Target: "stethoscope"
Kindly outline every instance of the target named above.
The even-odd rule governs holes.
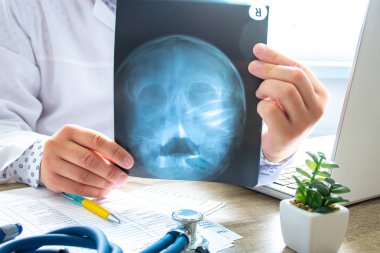
[[[71,226],[52,231],[42,235],[28,237],[10,241],[0,245],[0,253],[9,253],[13,252],[20,253],[68,253],[67,249],[48,249],[42,246],[70,246],[97,250],[98,253],[123,253],[122,249],[117,245],[110,242],[102,231],[96,228],[83,226]],[[167,232],[166,235],[142,251],[140,253],[156,253],[160,252],[171,253],[187,252],[208,253],[208,240],[197,232],[197,224],[203,220],[203,214],[197,211],[186,209],[181,209],[172,213],[172,219],[177,222],[177,227]]]

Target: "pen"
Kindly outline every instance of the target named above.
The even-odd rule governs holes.
[[[70,199],[80,203],[83,207],[87,209],[101,217],[112,222],[120,224],[120,220],[113,214],[111,212],[95,202],[86,198],[73,194],[66,193],[62,193],[64,196]]]
[[[0,243],[13,239],[17,236],[21,234],[23,230],[22,225],[17,223],[15,224],[9,224],[0,226]]]

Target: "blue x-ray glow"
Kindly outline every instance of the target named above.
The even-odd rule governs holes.
[[[125,133],[123,141],[133,154],[138,165],[153,177],[171,179],[212,180],[223,172],[229,165],[232,153],[236,150],[242,139],[245,123],[246,103],[243,83],[237,70],[227,56],[214,46],[209,43],[193,37],[181,35],[171,35],[153,40],[139,47],[126,57],[116,74],[116,81],[122,84],[117,92],[121,92],[124,99],[119,106],[125,107],[122,123]]]

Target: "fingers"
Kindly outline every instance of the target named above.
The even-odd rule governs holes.
[[[249,64],[248,69],[250,73],[264,80],[256,91],[256,96],[261,100],[258,104],[257,110],[268,128],[263,134],[262,141],[262,149],[266,156],[272,161],[280,161],[286,158],[295,152],[297,146],[323,114],[328,101],[328,91],[319,81],[313,73],[296,61],[279,53],[263,44],[258,44],[253,48],[253,52],[258,60],[253,61]]]
[[[117,185],[112,183],[111,182],[96,174],[91,171],[82,169],[82,168],[76,165],[66,161],[62,160],[60,167],[61,168],[58,172],[57,170],[58,175],[68,179],[75,182],[82,184],[84,184],[98,188],[108,190],[106,189],[116,188]]]
[[[94,131],[87,129],[81,128],[77,128],[67,125],[69,126],[65,126],[65,133],[67,136],[67,138],[85,147],[98,152],[104,157],[109,160],[115,163],[124,168],[129,169],[133,166],[133,159],[131,155],[127,151],[110,139],[103,135]]]
[[[110,190],[108,189],[104,189],[77,182],[65,177],[58,175],[56,176],[51,178],[50,181],[51,183],[48,188],[52,191],[57,193],[61,192],[65,192],[75,194],[82,196],[84,196],[96,198],[103,198],[107,196],[109,194]]]
[[[262,100],[258,103],[257,110],[260,116],[261,116],[267,127],[267,129],[263,132],[262,141],[262,150],[264,154],[267,159],[273,162],[279,162],[287,158],[294,153],[297,148],[298,147],[294,145],[299,137],[304,131],[305,127],[305,122],[292,123],[285,115],[285,113],[275,102],[268,100]]]
[[[260,115],[267,126],[272,128],[273,127],[278,127],[283,129],[283,130],[287,129],[289,124],[287,119],[284,113],[280,108],[280,107],[275,104],[275,102],[268,100],[262,100],[258,103],[257,110],[258,114]]]
[[[127,174],[120,170],[115,165],[108,161],[104,159],[96,153],[73,142],[69,142],[60,149],[56,151],[62,159],[77,166],[79,168],[83,168],[86,170],[82,172],[80,170],[72,171],[69,173],[64,173],[69,177],[73,179],[78,182],[84,183],[85,182],[89,182],[96,176],[103,179],[103,181],[98,183],[100,183],[103,185],[107,182],[117,186],[119,186],[127,180]],[[87,175],[92,177],[91,178],[87,178],[86,174]],[[80,180],[84,178],[88,180]],[[77,175],[81,173],[81,176]],[[94,182],[91,182],[92,186]],[[93,185],[95,186],[98,184]]]
[[[254,46],[253,51],[253,52],[257,58],[261,61],[266,62],[277,65],[292,66],[297,67],[301,67],[301,65],[296,61],[288,57],[283,55],[276,51],[270,48],[266,45],[261,43],[259,43]]]
[[[254,61],[249,64],[249,69],[252,74],[262,79],[278,80],[286,83],[290,83],[297,89],[299,93],[302,97],[303,102],[306,107],[311,107],[315,104],[316,96],[315,92],[312,85],[310,81],[304,72],[299,68],[291,67],[287,66],[275,65],[258,61]]]
[[[298,91],[307,110],[314,115],[316,119],[319,119],[322,115],[329,98],[327,89],[320,83],[313,73],[299,63],[294,60],[279,53],[263,44],[256,44],[253,51],[260,60],[251,62],[248,67],[250,72],[254,75],[269,82],[276,80],[293,85]],[[273,98],[273,100],[279,100],[281,105],[283,102],[279,97],[275,97],[275,94],[267,94],[268,96]]]
[[[285,114],[291,122],[297,122],[302,120],[305,116],[308,113],[302,98],[300,94],[295,87],[295,86],[289,83],[276,80],[264,80],[256,92],[256,96],[260,99],[267,99],[272,100],[272,97],[274,97],[279,101],[274,101],[275,103],[279,103],[278,106]]]
[[[49,157],[54,159],[46,159],[45,151],[41,163],[40,178],[44,185],[49,189],[55,192],[67,192],[90,197],[105,197],[113,187],[110,182],[100,177],[74,165],[66,161],[59,159],[55,159],[54,155],[48,150]]]
[[[275,65],[289,66],[301,69],[306,75],[309,80],[310,78],[310,83],[317,94],[322,93],[323,96],[326,92],[324,86],[320,83],[317,77],[307,68],[295,60],[283,55],[280,53],[270,48],[264,44],[259,43],[254,46],[253,51],[255,55],[260,61]]]
[[[112,189],[122,185],[127,180],[128,175],[117,167],[114,162],[125,168],[130,168],[133,164],[133,160],[129,153],[116,143],[104,136],[99,134],[94,131],[71,125],[66,125],[44,143],[44,150],[41,162],[40,179],[45,186],[54,191],[60,191],[93,197],[102,197]]]

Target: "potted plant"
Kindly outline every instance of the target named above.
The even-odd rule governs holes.
[[[298,187],[296,191],[295,198],[282,200],[280,203],[280,214],[281,228],[284,241],[287,246],[297,252],[303,253],[306,252],[311,253],[316,252],[320,253],[337,252],[343,240],[347,228],[349,215],[349,210],[338,203],[349,202],[338,194],[350,192],[349,188],[334,181],[331,177],[331,170],[338,168],[337,164],[326,161],[326,156],[321,152],[316,153],[306,152],[312,158],[306,160],[307,171],[301,168],[296,168],[296,170],[302,177],[293,176],[297,183]]]

